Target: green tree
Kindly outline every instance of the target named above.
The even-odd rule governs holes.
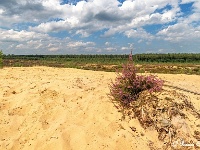
[[[3,54],[1,50],[0,51],[0,68],[4,67],[3,66]]]

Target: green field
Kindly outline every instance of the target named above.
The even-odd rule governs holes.
[[[3,67],[22,67],[41,66],[60,67],[71,68],[75,68],[91,70],[104,71],[114,71],[122,69],[122,64],[128,62],[128,55],[3,55]],[[191,74],[196,74],[200,75],[200,54],[184,54],[137,54],[133,55],[133,59],[135,64],[137,68],[140,73],[146,72],[155,73],[173,73],[178,74],[176,73]]]

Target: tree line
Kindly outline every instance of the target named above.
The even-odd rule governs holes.
[[[13,55],[8,54],[10,55],[3,55],[3,59],[12,59],[31,60],[45,60],[64,61],[107,61],[105,62],[110,61],[110,62],[117,61],[123,62],[127,61],[128,57],[128,55],[127,54],[121,55],[83,55],[85,54],[79,55],[35,55]],[[151,53],[153,54],[134,54],[133,57],[134,62],[150,62],[165,63],[170,62],[175,63],[173,62],[180,63],[200,63],[200,53],[177,53],[161,54],[157,54]],[[2,51],[1,53],[0,52],[1,56],[2,57]],[[1,59],[0,59],[2,62],[2,58]]]
[[[0,68],[4,67],[3,66],[3,54],[1,50],[0,51]]]

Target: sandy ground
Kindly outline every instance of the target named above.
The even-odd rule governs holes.
[[[8,149],[19,150],[19,149],[36,150],[78,150],[109,149],[113,150],[150,149],[151,140],[158,144],[157,133],[153,131],[143,129],[137,120],[121,120],[122,116],[110,101],[107,95],[109,92],[108,84],[116,77],[115,73],[89,71],[83,70],[64,68],[34,67],[30,68],[21,67],[23,68],[6,68],[0,69],[0,150]],[[172,85],[182,87],[193,91],[200,92],[200,76],[194,75],[165,75],[161,74],[160,77]],[[190,97],[192,102],[199,111],[200,108],[200,96],[188,92],[180,91]],[[129,127],[134,124],[138,131],[134,132]]]

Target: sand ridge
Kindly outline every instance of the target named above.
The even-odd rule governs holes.
[[[65,68],[37,67],[21,67],[17,68],[6,68],[0,69],[0,149],[12,149],[16,150],[21,149],[36,149],[40,150],[61,149],[65,150],[102,149],[149,149],[152,141],[159,143],[157,140],[157,133],[150,130],[144,130],[140,125],[138,121],[134,119],[130,121],[125,120],[121,120],[122,115],[114,106],[107,95],[109,91],[108,83],[116,77],[116,73]],[[171,75],[158,75],[176,86],[186,86],[192,90],[198,91],[200,86],[199,80],[200,76],[177,75],[175,78]],[[187,93],[192,99],[197,109],[200,108],[199,100],[200,96]],[[137,132],[133,132],[130,127],[133,125],[137,128]]]

